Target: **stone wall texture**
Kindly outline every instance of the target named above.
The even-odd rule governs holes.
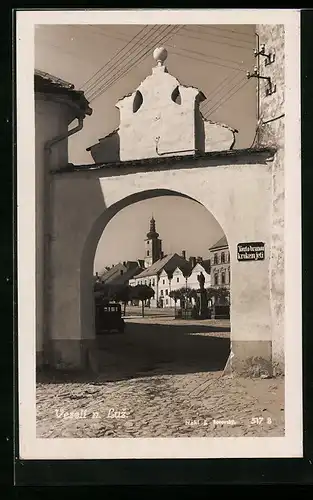
[[[272,230],[270,264],[270,285],[272,316],[272,331],[273,363],[277,373],[284,369],[284,242],[284,202],[285,196],[284,173],[284,143],[285,139],[284,124],[285,80],[284,25],[257,25],[256,29],[259,36],[260,45],[265,43],[265,54],[274,51],[276,60],[270,65],[265,65],[265,58],[261,56],[259,70],[261,75],[271,77],[272,84],[276,86],[276,92],[269,96],[265,95],[266,80],[260,80],[260,93],[259,97],[261,122],[259,132],[259,144],[276,147],[277,151],[272,166]]]

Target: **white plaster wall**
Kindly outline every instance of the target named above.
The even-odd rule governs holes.
[[[218,151],[229,150],[234,146],[235,142],[235,132],[230,128],[224,125],[219,124],[204,120],[205,144],[205,151]]]
[[[137,112],[133,113],[133,104],[136,92],[118,102],[116,106],[120,109],[120,125],[119,129],[120,145],[120,161],[158,157],[159,155],[156,151],[156,139],[159,138],[158,146],[160,155],[171,155],[173,151],[181,151],[183,155],[186,149],[189,153],[195,149],[195,114],[196,98],[199,92],[196,88],[180,86],[176,78],[166,72],[163,66],[153,68],[153,73],[144,80],[138,88],[143,97],[143,103]],[[176,104],[171,98],[171,94],[178,85],[181,96],[181,104]]]
[[[227,126],[203,120],[204,134],[204,152],[229,150],[235,145],[235,133],[229,128]],[[120,140],[119,131],[116,132],[102,139],[96,144],[91,147],[90,153],[95,163],[107,163],[121,160],[120,159]],[[153,143],[149,152],[150,152],[152,156],[157,156],[155,153],[155,143]],[[181,147],[181,145],[171,145],[172,150]],[[162,142],[159,142],[160,150],[162,152]],[[176,104],[172,103],[171,106],[177,106]],[[141,141],[144,139],[141,133]],[[128,133],[128,140],[130,140],[130,136]],[[127,134],[127,128],[124,132]],[[183,149],[187,149],[185,145]],[[133,153],[130,154],[133,158]],[[201,129],[199,133],[201,136]],[[191,115],[190,119],[193,119]]]
[[[188,287],[194,289],[199,289],[199,283],[197,278],[200,273],[202,272],[205,278],[205,285],[204,283],[205,288],[207,288],[211,286],[211,276],[205,270],[201,265],[197,265],[193,270],[192,274],[188,277],[187,284]]]
[[[45,97],[37,94],[35,102],[35,153],[36,175],[36,286],[37,290],[36,297],[36,352],[41,353],[43,350],[44,333],[46,326],[44,319],[44,309],[45,307],[43,290],[47,290],[44,279],[44,254],[46,245],[45,232],[47,213],[47,192],[49,179],[48,172],[48,166],[44,151],[45,142],[55,137],[66,132],[68,128],[68,108],[61,104],[43,98]],[[63,141],[54,147],[50,160],[50,164],[52,168],[60,164],[66,165],[68,160],[67,141]]]
[[[269,253],[271,241],[271,162],[264,164],[258,163],[212,166],[208,158],[196,166],[145,172],[125,169],[122,176],[120,170],[82,172],[56,175],[54,179],[54,222],[52,240],[52,264],[53,268],[52,287],[53,294],[52,311],[52,334],[54,338],[90,338],[94,336],[93,323],[92,271],[94,255],[99,238],[105,225],[118,210],[135,201],[164,193],[182,193],[202,203],[213,215],[223,228],[229,244],[232,272],[231,303],[232,340],[271,340],[271,321],[269,275]],[[265,260],[256,262],[236,262],[236,243],[246,241],[264,241],[266,250]]]

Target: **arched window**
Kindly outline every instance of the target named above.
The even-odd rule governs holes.
[[[214,275],[214,285],[216,285],[217,287],[218,283],[218,275],[216,272]]]
[[[150,253],[148,249],[147,251],[147,256],[149,256],[149,252]]]
[[[225,284],[225,272],[222,272],[221,277],[221,284]]]
[[[135,96],[134,95],[133,108],[133,113],[135,113],[139,110],[143,103],[143,97],[140,91],[137,90]]]
[[[216,252],[214,255],[214,264],[217,265],[218,263],[218,256]]]
[[[221,254],[221,263],[225,263],[225,254],[223,251]]]
[[[179,105],[181,105],[181,96],[178,85],[173,91],[171,95],[171,98],[173,102]]]

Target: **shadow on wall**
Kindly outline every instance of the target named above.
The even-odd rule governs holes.
[[[90,152],[95,163],[108,162],[120,162],[120,139],[119,134],[117,129],[110,134],[104,138],[100,139],[98,143],[86,149]]]
[[[81,256],[80,267],[80,306],[82,337],[86,339],[94,337],[95,328],[93,290],[93,269],[95,254],[99,240],[106,226],[109,222],[120,210],[137,202],[144,200],[162,196],[179,196],[196,201],[188,196],[178,192],[162,189],[154,189],[136,193],[122,199],[107,209],[104,201],[98,176],[88,178],[88,182],[84,182],[84,193],[87,199],[92,199],[93,203],[90,206],[89,210],[95,210],[94,222],[92,228],[84,229],[81,223],[84,217],[89,217],[89,224],[92,219],[92,214],[88,213],[85,206],[80,205],[80,211],[75,214],[75,223],[72,221],[71,232],[73,234],[73,224],[80,231],[85,229],[86,238],[84,248]]]
[[[38,374],[38,382],[55,383],[66,381],[87,381],[97,383],[124,380],[141,377],[146,377],[204,372],[220,371],[224,369],[230,351],[230,340],[227,335],[230,327],[220,327],[219,330],[225,332],[225,337],[213,336],[218,328],[213,326],[192,324],[184,325],[167,325],[130,322],[126,324],[125,334],[106,334],[98,338],[99,356],[99,371],[98,375],[55,374],[55,378],[42,374]]]
[[[205,138],[205,128],[204,121],[199,108],[199,104],[198,106],[195,106],[195,147],[198,152],[204,153],[206,149]]]

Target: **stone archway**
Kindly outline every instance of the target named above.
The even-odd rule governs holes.
[[[218,157],[214,155],[197,159],[184,159],[175,165],[151,163],[143,169],[140,164],[98,169],[82,169],[55,173],[52,185],[53,198],[51,252],[51,296],[50,337],[52,342],[53,362],[78,367],[86,366],[94,339],[92,297],[91,293],[94,255],[99,237],[109,220],[121,209],[140,200],[167,194],[185,196],[203,205],[215,218],[223,229],[228,241],[232,271],[231,314],[232,331],[231,335],[232,367],[239,372],[250,372],[256,368],[270,371],[272,350],[270,278],[271,218],[272,209],[271,176],[272,151],[262,150],[248,153],[244,151]],[[267,249],[265,260],[258,262],[243,263],[237,260],[237,244],[245,241],[264,241]]]
[[[156,189],[139,192],[129,196],[117,202],[108,209],[104,210],[94,223],[93,227],[87,237],[82,255],[80,272],[81,288],[81,305],[80,310],[81,314],[82,334],[83,338],[90,338],[94,336],[90,332],[94,332],[94,304],[92,292],[93,288],[93,263],[98,243],[101,236],[105,231],[107,224],[122,210],[138,202],[154,198],[168,196],[178,196],[195,202],[202,206],[201,202],[183,193],[165,189]],[[218,225],[223,229],[217,220]],[[207,212],[210,212],[205,206]]]

